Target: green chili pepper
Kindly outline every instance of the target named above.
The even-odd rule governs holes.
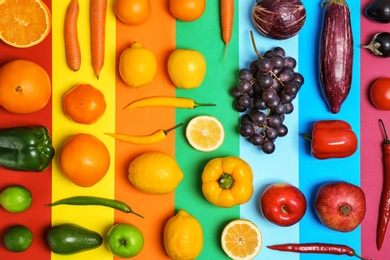
[[[123,202],[116,200],[109,199],[97,197],[85,196],[74,196],[76,197],[71,197],[62,199],[52,203],[44,205],[47,207],[50,207],[60,205],[68,205],[85,206],[94,205],[110,207],[116,209],[117,209],[126,213],[131,213],[143,218],[141,215],[133,211],[128,205]]]
[[[52,145],[52,141],[47,128],[43,126],[29,126],[25,127],[17,127],[0,129],[0,166],[10,170],[27,171],[43,171],[48,168],[54,156],[55,151]]]

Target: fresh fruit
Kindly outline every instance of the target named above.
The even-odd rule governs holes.
[[[142,232],[135,226],[130,224],[124,223],[120,223],[113,226],[109,231],[107,235],[106,240],[107,246],[110,252],[117,257],[126,258],[134,257],[140,253],[142,249],[144,244],[144,240]]]
[[[286,183],[275,183],[268,186],[262,194],[260,200],[260,205],[263,216],[269,221],[277,225],[284,227],[293,225],[300,221],[305,214],[307,206],[306,198],[302,192],[296,187],[290,184]]]
[[[102,117],[105,112],[106,108],[106,104],[104,94],[98,89],[89,84],[79,84],[66,93],[63,100],[64,111],[67,116],[72,120],[78,123],[85,124],[92,124],[98,121]]]
[[[128,171],[128,177],[133,186],[142,192],[154,194],[166,194],[174,191],[184,177],[183,173],[175,159],[169,155],[162,152],[147,152],[138,156],[130,163]]]
[[[4,189],[0,194],[0,205],[7,211],[13,213],[18,213],[26,211],[31,205],[32,203],[32,197],[31,193],[26,187],[18,185],[14,185],[16,186],[10,186]]]
[[[280,47],[275,47],[261,55],[257,53],[259,58],[251,62],[249,69],[244,68],[239,71],[239,82],[232,90],[232,94],[235,99],[233,105],[236,110],[242,113],[240,124],[240,135],[254,145],[262,149],[265,154],[272,154],[275,150],[275,144],[276,138],[286,136],[288,132],[288,128],[284,123],[285,115],[293,112],[294,106],[292,102],[296,97],[300,89],[304,82],[304,79],[302,75],[294,71],[297,63],[293,57],[287,56],[284,49]]]
[[[0,106],[10,112],[18,114],[27,114],[37,112],[46,106],[51,96],[51,81],[46,71],[38,64],[29,60],[17,59],[18,60],[13,60],[3,65],[0,69]],[[1,3],[0,5],[0,11],[1,9]]]
[[[343,232],[348,232],[354,230],[363,220],[365,215],[366,209],[365,194],[361,188],[353,184],[343,181],[335,181],[333,182],[329,182],[321,185],[317,191],[314,204],[315,211],[320,221],[326,226],[331,229]]]
[[[68,139],[63,145],[59,156],[60,168],[65,176],[76,185],[84,187],[91,187],[100,181],[106,174],[110,165],[110,155],[108,149],[102,141],[92,134],[79,133]]]
[[[168,61],[168,73],[170,78],[174,85],[178,88],[187,89],[191,89],[199,87],[203,83],[206,73],[206,61],[202,53],[196,50],[184,49],[175,49],[170,55]]]
[[[164,231],[164,246],[167,253],[173,260],[193,259],[197,258],[200,254],[202,250],[204,242],[203,232],[202,227],[198,220],[193,216],[183,209],[179,210],[177,214],[169,219],[165,226]]]
[[[154,78],[157,72],[157,61],[154,53],[137,42],[135,42],[128,48],[123,51],[120,57],[119,64],[119,72],[122,79],[126,84],[132,87],[137,88],[145,85],[151,82]]]
[[[170,11],[173,16],[179,20],[187,22],[194,21],[200,18],[203,14],[206,8],[206,0],[169,0],[169,5]]]
[[[244,219],[236,219],[228,223],[224,228],[222,232],[221,240],[221,244],[224,252],[232,259],[237,260],[242,260],[253,259],[257,256],[261,249],[262,245],[262,236],[260,231],[258,227],[252,222],[248,220]]]
[[[25,251],[31,246],[33,239],[33,235],[31,230],[27,227],[23,225],[14,225],[7,229],[3,235],[3,243],[4,247],[10,251],[15,252],[21,252]]]
[[[222,124],[216,117],[208,116],[198,116],[191,119],[186,128],[186,136],[187,140],[191,146],[195,149],[200,151],[207,152],[213,151],[219,148],[222,144],[224,140],[225,134],[224,129]]]
[[[51,227],[46,235],[46,239],[49,246],[50,250],[54,253],[62,255],[66,255],[78,253],[85,251],[94,249],[100,247],[103,241],[103,240],[100,234],[94,231],[85,228],[75,224],[67,223],[56,225]]]
[[[124,23],[130,25],[139,25],[144,23],[148,20],[151,15],[151,4],[150,0],[116,0],[115,3],[115,8],[114,6],[116,16]]]
[[[377,109],[384,110],[390,110],[390,78],[380,78],[375,80],[370,89],[370,99],[372,103]]]
[[[49,9],[45,3],[41,0],[4,0],[0,2],[0,21],[0,39],[9,45],[20,48],[27,48],[38,44],[44,40],[48,35],[51,29],[51,14]]]

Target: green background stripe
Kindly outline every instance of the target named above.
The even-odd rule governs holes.
[[[186,22],[176,21],[176,49],[194,49],[200,51],[205,57],[207,64],[207,72],[203,84],[198,88],[189,90],[177,89],[176,97],[189,97],[200,103],[216,103],[217,107],[199,107],[193,110],[181,109],[176,109],[176,120],[178,124],[182,122],[186,125],[194,117],[200,115],[207,115],[214,116],[220,120],[225,130],[225,141],[220,148],[212,152],[199,152],[190,147],[185,138],[185,128],[178,128],[176,138],[175,156],[185,176],[175,193],[175,210],[184,209],[197,218],[202,224],[205,242],[204,247],[199,259],[229,259],[222,250],[220,243],[220,238],[223,228],[229,221],[240,217],[240,209],[238,205],[232,208],[222,208],[212,205],[204,198],[201,188],[201,176],[203,168],[208,161],[214,158],[232,155],[239,156],[239,136],[237,132],[238,120],[238,113],[233,110],[232,105],[233,99],[229,92],[233,85],[237,84],[238,58],[238,11],[236,7],[232,41],[229,45],[227,59],[223,61],[225,47],[221,37],[219,1],[207,1],[207,9],[201,18],[192,22]],[[235,6],[239,5],[237,0]]]

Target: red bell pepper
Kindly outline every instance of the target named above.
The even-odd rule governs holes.
[[[319,159],[340,158],[344,158],[350,156],[356,152],[357,148],[358,142],[356,134],[352,130],[351,124],[341,120],[324,120],[316,122],[313,126],[312,131],[311,142],[311,153],[315,158]]]

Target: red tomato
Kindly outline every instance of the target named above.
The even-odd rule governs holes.
[[[378,78],[372,85],[370,91],[370,98],[373,105],[377,108],[383,110],[390,110],[390,78]]]

